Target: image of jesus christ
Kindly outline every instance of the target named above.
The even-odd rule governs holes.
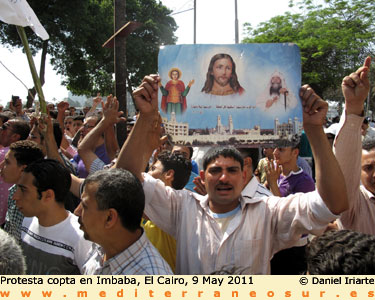
[[[238,79],[236,72],[236,67],[235,63],[232,58],[229,54],[220,53],[213,56],[211,59],[208,69],[204,86],[201,91],[208,94],[223,96],[237,94],[242,95],[245,90],[241,86]]]

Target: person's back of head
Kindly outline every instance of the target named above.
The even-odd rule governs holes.
[[[60,148],[61,143],[62,139],[62,132],[59,124],[58,121],[53,121],[53,132],[54,136],[57,146],[57,148]]]
[[[97,203],[98,210],[104,210],[112,208],[116,210],[120,218],[122,226],[130,232],[135,232],[138,228],[139,230],[145,204],[145,197],[142,185],[138,178],[128,171],[123,169],[104,169],[91,174],[85,179],[84,184],[97,184],[97,190],[95,196]]]
[[[0,229],[0,275],[24,275],[26,271],[26,267],[25,258],[20,247],[13,237],[8,234],[4,230]]]
[[[43,150],[42,150],[41,146],[34,142],[29,140],[21,140],[11,144],[9,150],[13,153],[18,165],[27,165],[33,162],[44,158]]]
[[[241,154],[238,150],[233,147],[225,146],[227,147],[213,147],[208,150],[205,154],[203,158],[203,168],[205,172],[207,168],[210,163],[214,160],[220,156],[232,158],[240,163],[241,167],[241,170],[243,170],[243,166],[244,164],[243,159]]]
[[[56,202],[64,204],[64,203],[69,191],[71,183],[71,178],[70,173],[63,165],[56,161],[52,159],[41,159],[30,164],[25,168],[24,172],[33,174],[34,180],[33,184],[34,184],[40,197],[43,192],[50,189],[54,191],[55,199]]]
[[[54,110],[50,110],[49,112],[49,116],[54,120],[56,120],[58,116],[58,111]]]
[[[370,235],[348,230],[341,230],[339,231],[328,231],[321,236],[314,239],[306,248],[307,270],[310,275],[356,275],[375,274],[375,236]]]
[[[192,166],[191,161],[183,155],[178,153],[172,153],[169,151],[165,150],[158,155],[158,159],[161,163],[163,167],[163,172],[166,172],[170,170],[174,170],[172,185],[173,188],[178,190],[183,189],[188,182],[191,174]]]
[[[85,117],[82,115],[76,115],[74,116],[73,117],[73,121],[82,121],[83,124]]]
[[[20,137],[19,140],[26,140],[30,132],[30,126],[28,122],[21,119],[16,118],[16,119],[11,120],[13,132],[17,134],[19,134]]]
[[[254,171],[256,168],[258,164],[259,158],[259,149],[257,148],[237,148],[237,149],[241,154],[244,160],[248,157],[251,158],[252,162],[252,170]]]

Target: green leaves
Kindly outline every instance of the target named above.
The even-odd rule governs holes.
[[[104,94],[113,93],[113,86],[112,75],[114,71],[113,59],[113,49],[102,48],[102,44],[113,34],[114,22],[113,0],[59,0],[49,1],[27,0],[50,36],[47,51],[52,58],[51,63],[59,74],[63,75],[64,79],[63,83],[71,91],[76,94],[95,95],[99,91]],[[159,46],[163,44],[174,44],[176,40],[174,33],[177,27],[173,18],[169,16],[170,11],[157,0],[126,0],[126,21],[141,21],[144,25],[133,33],[127,38],[127,67],[131,85],[136,86],[141,82],[143,75],[157,72],[157,57]],[[21,43],[14,26],[0,23],[0,42],[11,47],[21,47]],[[42,42],[32,31],[26,28],[30,46],[34,54],[42,48]]]

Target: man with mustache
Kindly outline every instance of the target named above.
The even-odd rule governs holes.
[[[347,208],[347,195],[342,173],[324,133],[322,125],[329,106],[307,85],[303,86],[300,91],[304,109],[304,127],[314,153],[317,177],[317,191],[305,194],[295,194],[284,198],[255,196],[256,188],[250,189],[245,196],[241,195],[244,185],[246,175],[243,169],[243,158],[236,149],[228,147],[223,148],[215,147],[208,151],[204,157],[203,170],[199,172],[207,192],[207,197],[188,191],[178,191],[165,186],[160,180],[156,180],[147,174],[142,173],[151,154],[158,145],[160,131],[157,94],[159,78],[156,74],[145,77],[142,83],[133,93],[140,115],[131,134],[122,149],[115,166],[119,168],[125,168],[134,174],[142,181],[146,197],[145,214],[159,227],[176,238],[177,244],[177,253],[176,274],[208,274],[226,267],[235,267],[243,269],[242,273],[251,274],[269,274],[272,255],[281,249],[291,247],[304,233],[313,232],[317,234],[322,232],[330,221]],[[335,178],[334,182],[325,178]]]
[[[79,216],[79,222],[85,238],[94,242],[83,269],[85,275],[168,275],[172,273],[168,265],[147,238],[140,225],[144,207],[144,195],[142,186],[138,179],[128,171],[120,169],[107,169],[91,173],[85,180],[80,204],[74,212]]]

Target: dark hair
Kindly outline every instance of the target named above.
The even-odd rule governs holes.
[[[59,148],[60,148],[61,143],[63,134],[59,123],[57,120],[52,120],[53,130],[54,138],[58,149]],[[41,132],[39,128],[37,123],[34,124],[34,125],[38,132],[40,136],[41,142],[43,142],[45,138],[43,134]]]
[[[30,126],[28,122],[17,118],[16,119],[12,119],[7,123],[10,123],[12,127],[13,132],[20,135],[20,140],[26,140],[30,132]]]
[[[33,183],[37,189],[40,199],[42,195],[42,192],[51,189],[54,191],[55,197],[56,202],[64,203],[69,191],[71,184],[71,179],[70,172],[61,164],[55,160],[51,159],[42,159],[29,164],[24,170],[25,173],[31,173],[34,177]]]
[[[193,155],[193,151],[194,153],[193,147],[184,145],[180,145],[176,144],[172,146],[174,147],[187,148],[189,152],[189,154],[188,159],[189,157],[190,161]],[[173,153],[180,153],[180,151],[175,150],[174,151],[172,147]]]
[[[365,138],[362,143],[362,149],[368,151],[370,151],[374,149],[375,147],[375,139],[371,138],[367,138],[367,139]]]
[[[191,161],[185,158],[182,154],[176,153],[172,153],[166,150],[160,153],[157,158],[161,163],[163,167],[163,172],[166,172],[170,170],[174,170],[174,179],[172,183],[172,187],[178,190],[183,189],[188,182],[191,174],[192,166]]]
[[[73,121],[74,121],[78,120],[83,122],[85,117],[82,115],[76,115],[73,117]]]
[[[49,113],[50,117],[55,120],[56,118],[57,120],[58,112],[57,110],[56,110],[50,110]]]
[[[312,275],[356,275],[375,274],[375,236],[348,230],[342,230],[338,231],[328,231],[321,236],[314,239],[306,248],[307,264],[308,272]]]
[[[189,157],[189,159],[192,159],[193,153],[194,152],[193,147],[189,146],[185,146],[189,149],[190,154]]]
[[[34,142],[35,141],[25,140],[21,140],[15,142],[11,144],[9,150],[13,152],[15,158],[18,166],[24,165],[28,165],[33,162],[44,158],[44,155],[41,146]]]
[[[332,123],[339,123],[340,119],[340,116],[336,116],[332,119]]]
[[[57,144],[57,148],[60,148],[61,143],[62,139],[62,131],[60,127],[60,125],[57,120],[55,121],[54,119],[53,124],[53,132],[56,143]]]
[[[93,183],[97,184],[97,190],[95,196],[97,204],[99,210],[104,210],[112,208],[116,210],[120,218],[123,227],[132,232],[133,232],[140,228],[141,219],[142,217],[145,204],[145,197],[142,185],[138,178],[128,171],[123,169],[104,169],[91,174],[84,180],[84,185]]]
[[[0,118],[4,124],[6,122],[9,120],[9,115],[2,112],[1,114],[0,112]]]
[[[235,63],[232,58],[229,54],[220,53],[213,56],[211,59],[206,76],[206,80],[204,86],[201,91],[201,92],[210,93],[212,89],[214,80],[214,78],[212,74],[214,64],[217,60],[225,58],[230,60],[232,64],[232,72],[231,77],[229,81],[229,83],[234,92],[238,92],[242,88],[239,82],[238,83],[238,78],[236,72],[236,67]]]
[[[244,164],[243,159],[241,154],[238,150],[233,147],[225,146],[227,147],[213,147],[209,149],[206,153],[203,158],[203,167],[204,171],[206,170],[208,166],[212,161],[220,156],[233,158],[234,160],[239,162],[241,166],[241,170],[243,170],[243,166]]]
[[[259,149],[257,148],[237,148],[237,149],[241,154],[244,160],[246,157],[250,157],[252,159],[252,163],[253,171],[255,170],[258,164],[259,158]]]
[[[296,149],[300,150],[301,144],[300,142],[294,145],[292,145],[292,149]]]

